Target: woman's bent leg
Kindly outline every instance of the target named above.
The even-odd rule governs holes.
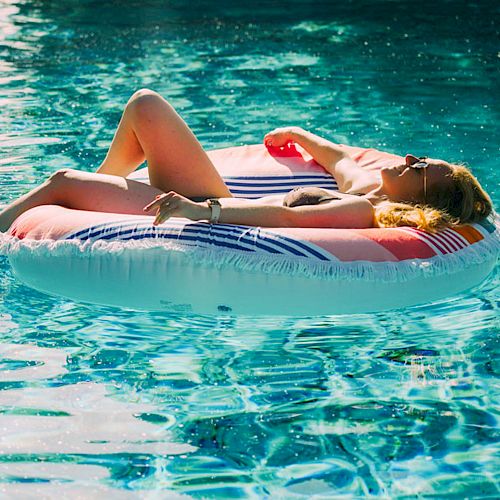
[[[128,102],[109,151],[98,172],[126,176],[134,170],[142,161],[147,160],[150,180],[152,185],[163,191],[173,190],[187,197],[232,197],[230,192],[201,145],[187,125],[170,104],[158,94],[150,90],[145,89],[136,92]]]
[[[144,215],[142,208],[163,191],[146,184],[116,176],[91,173],[66,169],[56,172],[47,181],[12,203],[0,212],[0,232],[5,232],[16,218],[28,209],[41,205],[56,204],[74,209],[105,212]]]

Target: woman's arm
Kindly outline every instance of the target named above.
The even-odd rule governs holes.
[[[348,196],[340,200],[319,205],[307,205],[295,207],[288,207],[273,205],[267,205],[251,200],[231,198],[220,198],[221,212],[219,219],[219,223],[238,224],[251,226],[274,227],[312,227],[335,228],[366,228],[374,226],[374,210],[369,200],[356,196]],[[211,216],[211,210],[207,202],[196,203],[174,192],[170,192],[163,195],[145,207],[145,212],[156,208],[156,217],[154,224],[160,224],[172,216],[185,217],[194,220],[209,220]]]
[[[295,142],[305,149],[321,166],[328,170],[333,169],[338,161],[344,158],[346,154],[339,145],[318,136],[299,127],[287,127],[275,129],[264,136],[264,142],[266,146],[281,147],[291,142]]]
[[[334,177],[340,190],[345,193],[353,192],[357,192],[359,186],[364,186],[370,184],[374,181],[369,173],[363,170],[339,145],[318,136],[299,127],[288,127],[275,129],[264,137],[265,146],[281,147],[291,142],[295,142],[305,149],[314,159],[318,163]],[[370,175],[370,179],[366,178]]]

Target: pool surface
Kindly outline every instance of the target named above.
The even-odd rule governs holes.
[[[352,498],[499,498],[499,332],[498,269],[481,287],[437,303],[372,315],[305,317],[221,317],[142,312],[78,303],[34,291],[15,279],[4,255],[0,260],[0,497],[14,498]],[[60,167],[94,170],[103,158],[128,97],[138,88],[153,88],[171,101],[208,149],[260,142],[266,132],[278,126],[298,125],[338,142],[402,153],[410,152],[469,164],[499,208],[499,128],[498,2],[419,2],[347,1],[340,4],[304,1],[235,3],[224,1],[122,2],[6,0],[0,2],[0,206],[29,190]]]

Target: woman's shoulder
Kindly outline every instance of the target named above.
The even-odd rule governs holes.
[[[366,197],[339,192],[334,192],[335,194],[331,199],[323,203],[317,204],[317,211],[323,213],[331,218],[331,223],[328,227],[341,228],[370,228],[375,226],[375,208],[372,204]]]
[[[366,170],[359,165],[353,158],[346,156],[344,159],[338,162],[334,176],[341,191],[346,194],[365,194],[374,189],[380,184],[380,179],[379,174],[375,171]]]

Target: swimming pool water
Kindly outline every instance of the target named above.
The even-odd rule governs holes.
[[[498,449],[499,353],[498,272],[477,289],[442,302],[382,314],[293,318],[212,317],[139,312],[77,303],[36,292],[14,279],[5,257],[0,258],[0,493],[4,496],[147,498],[244,498],[423,497],[492,498],[500,496]],[[298,1],[244,3],[132,1],[101,4],[96,1],[39,2],[35,0],[0,1],[0,204],[7,203],[61,167],[94,170],[102,159],[128,97],[140,87],[154,88],[174,104],[207,148],[260,142],[265,132],[277,126],[296,124],[340,142],[402,153],[409,152],[469,163],[498,206],[500,199],[498,161],[498,7],[496,2],[386,2],[365,0],[339,3]]]

